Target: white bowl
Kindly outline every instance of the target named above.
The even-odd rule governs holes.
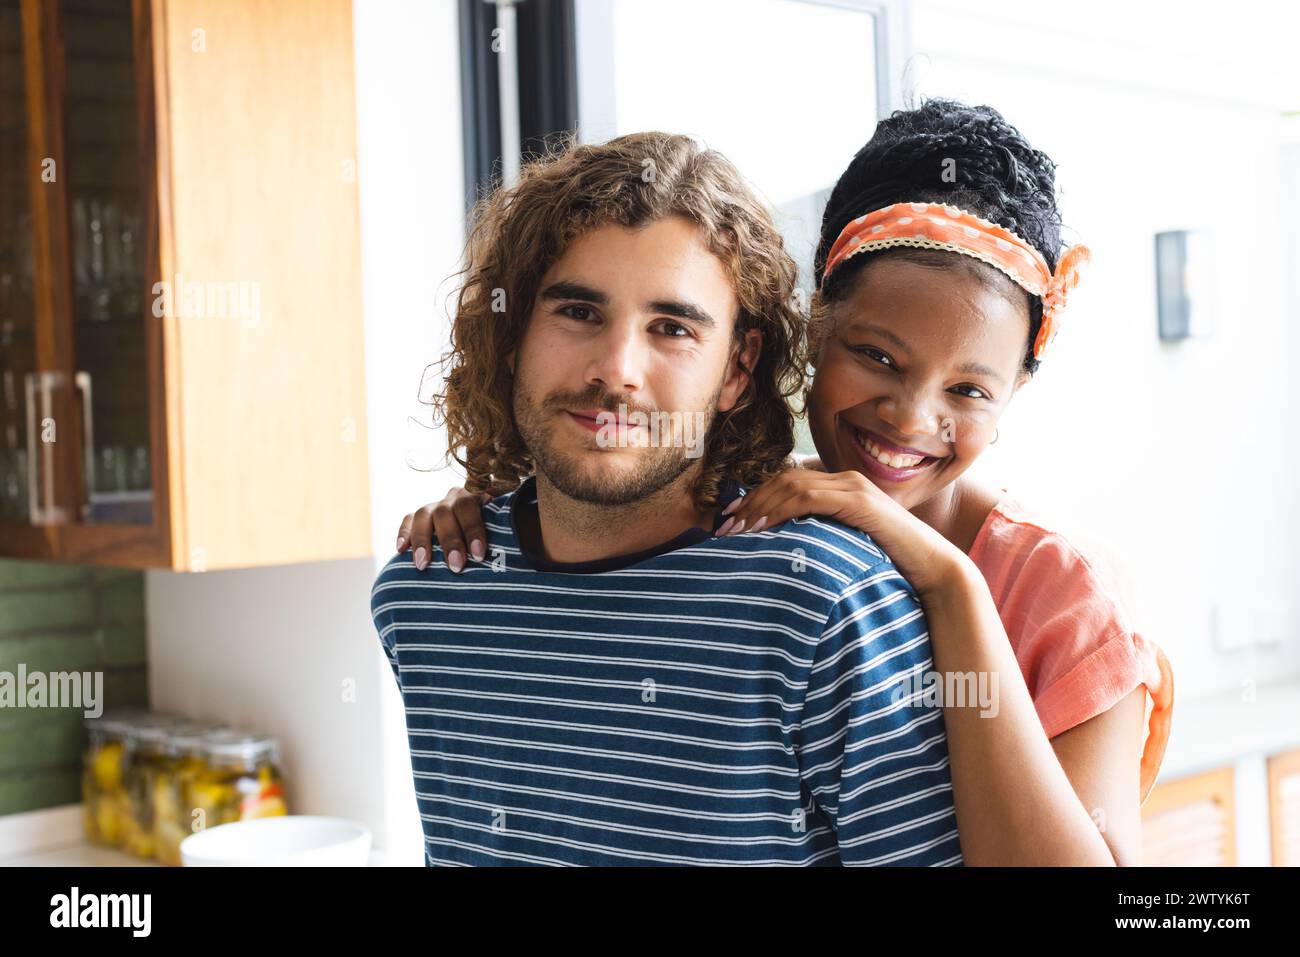
[[[185,838],[180,845],[183,866],[363,866],[367,865],[371,844],[371,832],[364,825],[344,819],[318,816],[289,815],[256,819],[217,826]]]

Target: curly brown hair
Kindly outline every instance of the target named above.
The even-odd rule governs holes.
[[[791,397],[802,394],[806,376],[807,324],[796,298],[797,270],[767,209],[729,160],[686,136],[644,131],[597,145],[580,145],[571,136],[523,168],[517,185],[492,191],[475,207],[452,325],[450,350],[441,357],[445,390],[433,396],[436,426],[439,411],[447,426],[448,459],[453,458],[465,469],[467,491],[510,491],[533,471],[533,461],[516,428],[512,408],[512,375],[504,359],[521,341],[543,275],[578,237],[607,223],[636,228],[676,214],[700,226],[707,246],[725,266],[741,306],[734,333],[738,343],[751,328],[763,333],[760,357],[736,406],[716,418],[707,437],[700,475],[691,492],[698,508],[715,505],[725,477],[753,486],[787,468],[794,441]]]

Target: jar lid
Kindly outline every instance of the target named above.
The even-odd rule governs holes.
[[[153,726],[161,722],[180,720],[176,716],[135,707],[127,707],[107,710],[97,717],[84,719],[83,724],[88,731],[116,738],[126,738],[137,728]]]
[[[148,713],[143,709],[137,708],[119,708],[105,711],[97,717],[86,717],[82,723],[88,732],[102,734],[111,737],[124,737],[135,720]]]
[[[218,723],[195,723],[193,724],[171,728],[164,746],[168,756],[194,756],[202,753],[206,738],[215,732],[230,730],[226,725]]]
[[[275,738],[264,735],[226,729],[211,733],[205,738],[203,753],[209,758],[215,761],[228,761],[237,760],[246,763],[254,763],[260,760],[268,760],[274,763],[278,760],[278,745]]]
[[[151,750],[161,750],[171,729],[191,723],[190,719],[169,713],[155,712],[148,712],[129,724],[126,735],[126,741],[129,747]]]

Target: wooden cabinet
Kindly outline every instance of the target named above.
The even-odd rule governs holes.
[[[360,556],[370,552],[351,17],[351,0],[0,0],[0,511],[0,555],[139,567],[201,570]]]
[[[1235,827],[1235,786],[1233,768],[1227,767],[1157,785],[1142,806],[1143,866],[1235,866],[1237,859]]]
[[[1272,866],[1280,867],[1300,867],[1300,750],[1293,750],[1269,757],[1267,764],[1271,857]]]

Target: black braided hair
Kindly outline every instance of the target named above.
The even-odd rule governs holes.
[[[879,122],[870,141],[857,154],[837,182],[826,207],[814,263],[816,281],[820,283],[829,250],[849,221],[876,209],[904,201],[940,202],[958,206],[1012,231],[1036,248],[1053,271],[1062,250],[1060,217],[1055,195],[1055,163],[1035,148],[991,106],[971,106],[948,99],[930,99],[915,109],[901,110]],[[999,282],[1001,274],[977,260],[942,251],[904,247],[857,255],[840,263],[822,287],[821,298],[828,303],[843,298],[851,287],[850,281],[867,262],[894,256],[931,265],[951,264],[958,257],[989,282]],[[1034,374],[1039,364],[1031,349],[1041,325],[1042,305],[1040,297],[1025,293],[1029,305],[1030,329],[1023,369]]]

